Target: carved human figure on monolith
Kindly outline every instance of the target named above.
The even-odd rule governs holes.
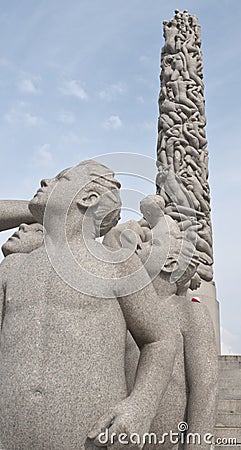
[[[194,211],[193,218],[205,220],[206,224],[210,224],[210,194],[208,184],[207,140],[205,130],[206,124],[203,76],[203,69],[200,34],[200,29],[196,16],[192,16],[185,10],[176,12],[174,18],[168,22],[164,22],[164,33],[165,43],[162,50],[161,59],[161,87],[159,99],[159,111],[157,153],[158,174],[157,179],[157,194],[160,189],[159,180],[166,193],[165,199],[166,207],[174,201],[177,207],[182,206],[191,207]],[[203,281],[212,281],[213,275],[213,261],[212,234],[210,226],[208,242],[209,250],[206,258],[200,252],[200,261],[204,267],[198,267],[199,274]],[[167,165],[170,170],[165,182],[163,182],[163,174]],[[178,180],[173,189],[170,172],[173,172],[172,179]],[[179,127],[179,137],[175,140],[177,123]],[[204,213],[201,217],[198,212]]]

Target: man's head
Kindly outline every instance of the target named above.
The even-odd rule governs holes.
[[[38,248],[43,244],[43,227],[39,223],[35,223],[30,225],[25,224],[21,224],[18,231],[13,234],[2,246],[2,251],[5,257],[11,254],[16,253],[29,253]]]
[[[70,169],[65,169],[58,174],[54,177],[49,179],[45,178],[40,181],[40,187],[35,194],[29,203],[29,209],[33,216],[38,222],[43,223],[43,219],[46,206],[52,192],[56,185],[61,181],[67,179],[67,174]]]
[[[165,264],[163,268],[163,272],[167,275],[169,274],[169,279],[171,283],[175,283],[177,288],[177,293],[182,292],[182,294],[187,291],[191,280],[194,276],[196,274],[199,263],[199,257],[195,247],[195,240],[185,238],[180,230],[179,236],[174,236],[174,235],[170,237],[170,245],[169,254]]]
[[[144,219],[148,222],[148,223],[151,229],[152,228],[158,223],[159,219],[163,216],[163,212],[165,207],[165,202],[163,198],[159,195],[150,195],[146,197],[140,202],[140,209]]]
[[[47,204],[48,202],[48,210],[52,216],[59,217],[72,211],[76,213],[84,215],[88,211],[99,227],[101,236],[119,221],[120,214],[121,203],[119,192],[120,184],[114,177],[114,172],[105,166],[93,160],[87,160],[70,169],[67,169],[61,172],[55,177],[51,179],[45,179],[41,181],[41,187],[37,192],[29,204],[29,208],[35,219],[42,223]]]

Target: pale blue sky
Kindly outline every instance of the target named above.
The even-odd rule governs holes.
[[[187,9],[198,16],[202,26],[206,104],[210,161],[210,180],[212,196],[212,212],[215,246],[215,276],[221,308],[224,348],[226,352],[241,353],[241,299],[239,293],[241,235],[240,230],[241,210],[240,206],[241,122],[240,84],[241,74],[240,52],[241,32],[241,0],[130,0],[123,2],[108,0],[26,0],[6,2],[0,0],[0,7],[0,118],[1,163],[0,198],[31,198],[41,177],[53,175],[61,169],[93,156],[108,152],[134,152],[155,158],[157,129],[160,49],[163,44],[162,33],[162,21],[171,18],[175,9]],[[1,242],[7,237],[4,233],[0,238]]]

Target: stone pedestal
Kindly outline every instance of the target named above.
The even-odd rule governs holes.
[[[214,282],[210,282],[202,281],[201,287],[198,290],[194,291],[189,290],[188,293],[189,299],[190,296],[195,297],[199,297],[202,303],[206,305],[209,311],[213,321],[216,335],[217,347],[219,354],[221,353],[220,327],[219,303],[216,297],[216,287]]]
[[[216,438],[229,439],[235,438],[237,441],[237,446],[241,447],[241,356],[228,355],[228,356],[219,356],[219,396],[216,425]],[[225,445],[226,449],[234,448],[230,441],[230,445]],[[221,446],[217,445],[215,448],[220,449],[225,447]]]

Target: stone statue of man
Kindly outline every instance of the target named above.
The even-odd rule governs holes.
[[[161,315],[168,307],[172,314],[172,322],[176,331],[175,336],[176,354],[172,373],[166,391],[160,402],[157,414],[151,425],[150,431],[157,436],[157,441],[145,445],[145,450],[173,450],[179,448],[181,436],[178,424],[184,421],[188,423],[190,433],[199,433],[201,441],[198,447],[202,450],[210,450],[210,444],[204,441],[205,434],[213,433],[215,422],[215,413],[217,389],[218,366],[216,344],[213,324],[209,313],[205,305],[186,295],[190,282],[197,269],[197,261],[195,257],[195,236],[187,242],[183,236],[178,225],[172,218],[164,213],[165,203],[160,195],[149,195],[141,201],[140,208],[143,215],[142,226],[137,222],[131,221],[113,228],[105,235],[104,244],[118,249],[123,245],[136,246],[136,252],[150,274],[159,302],[159,308],[155,311]],[[126,352],[126,375],[130,388],[138,361],[136,345],[128,334]],[[185,442],[184,449],[196,450],[197,446],[191,439],[190,443]],[[151,242],[154,242],[154,258],[149,258]],[[171,438],[170,431],[180,436],[175,442]],[[154,275],[159,264],[160,269],[158,274]],[[160,268],[160,259],[163,263]]]
[[[67,450],[83,449],[86,441],[91,442],[106,426],[111,434],[124,432],[130,435],[133,431],[141,434],[148,431],[169,380],[175,356],[175,329],[172,325],[172,315],[168,308],[159,310],[159,302],[148,275],[137,256],[124,249],[117,255],[107,251],[102,244],[96,241],[96,237],[105,234],[119,220],[120,208],[119,185],[111,170],[93,161],[86,161],[71,169],[64,171],[51,180],[42,180],[41,187],[29,204],[30,211],[35,221],[45,225],[45,244],[28,254],[11,254],[1,263],[6,267],[1,271],[0,290],[0,319],[1,323],[0,360],[0,442],[5,450]],[[127,326],[141,350],[139,366],[133,391],[127,396],[124,366]],[[80,277],[72,277],[72,266],[67,264],[68,256],[67,249],[72,252],[74,263],[78,264]],[[78,282],[78,288],[74,287],[73,282]],[[63,222],[65,226],[64,233],[61,227]],[[63,235],[68,243],[65,247]],[[56,257],[56,267],[52,258]],[[143,287],[138,290],[134,285]]]
[[[8,239],[2,246],[2,251],[5,257],[6,257],[12,254],[16,254],[29,253],[38,248],[43,244],[43,226],[38,223],[28,224],[22,223],[19,227],[18,231],[14,232],[12,236],[8,238]]]

